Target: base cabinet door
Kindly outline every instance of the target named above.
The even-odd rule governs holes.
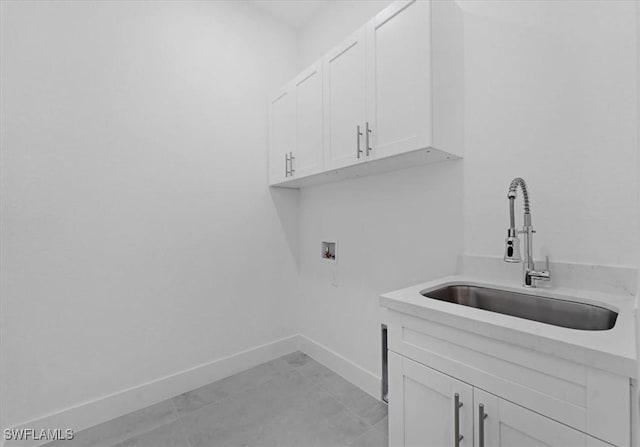
[[[593,438],[589,440],[586,434],[573,429],[565,425],[519,406],[484,391],[474,388],[473,393],[474,407],[474,434],[476,447],[580,447],[600,445],[604,444],[596,444]]]
[[[473,388],[468,385],[399,355],[389,350],[389,446],[473,446]]]

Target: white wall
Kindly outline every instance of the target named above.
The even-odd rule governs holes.
[[[460,3],[465,15],[465,133],[466,155],[463,162],[430,166],[301,191],[300,203],[301,332],[375,374],[379,374],[378,329],[375,319],[378,293],[436,277],[453,271],[451,256],[463,253],[487,256],[502,256],[508,222],[506,191],[513,176],[523,176],[531,191],[536,257],[549,253],[552,260],[576,263],[633,266],[640,260],[637,250],[638,208],[633,205],[638,187],[635,102],[637,95],[635,2],[535,2],[471,1]],[[344,1],[327,9],[299,34],[299,67],[306,66],[386,5]],[[338,287],[331,286],[333,271],[317,259],[321,237],[339,239]],[[464,197],[460,205],[460,187]]]
[[[330,6],[320,11],[308,25],[298,31],[298,65],[300,70],[305,68],[321,57],[335,45],[356,30],[359,26],[363,25],[373,16],[390,4],[394,0],[348,0],[332,2]]]
[[[296,194],[269,191],[266,185],[267,94],[295,74],[296,46],[295,33],[239,2],[2,2],[2,209],[2,330],[2,427],[11,426],[229,355],[293,333],[283,309],[296,266]]]
[[[301,190],[300,201],[300,332],[379,377],[380,371],[380,332],[378,296],[382,293],[454,273],[458,254],[462,251],[462,161],[442,163]],[[338,241],[337,264],[329,264],[322,260],[320,245],[323,240]]]
[[[536,257],[541,258],[547,253],[555,261],[634,267],[638,261],[637,248],[639,219],[637,207],[631,205],[637,200],[636,143],[636,46],[635,1],[533,2],[462,2],[465,13],[465,130],[466,136],[465,177],[465,253],[502,257],[508,221],[507,188],[512,177],[521,176],[527,181],[531,196],[533,224],[537,231],[534,241]],[[519,226],[522,218],[520,211],[517,217]]]

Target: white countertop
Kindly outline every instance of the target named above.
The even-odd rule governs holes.
[[[498,281],[488,281],[468,276],[461,275],[442,278],[380,295],[380,305],[386,308],[414,316],[434,321],[503,341],[625,376],[635,377],[636,369],[634,298],[627,295],[618,295],[564,288],[543,288],[529,289],[509,283]],[[593,331],[570,329],[425,297],[420,293],[454,284],[459,284],[486,287],[598,305],[618,312],[616,323],[612,329],[603,331]]]

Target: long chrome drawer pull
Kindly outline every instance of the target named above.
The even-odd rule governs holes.
[[[479,428],[478,432],[479,434],[479,447],[484,447],[485,442],[484,437],[484,420],[488,417],[487,413],[485,413],[484,406],[483,404],[479,404],[479,414],[478,418]]]
[[[458,393],[454,393],[454,447],[460,447],[460,441],[465,437],[462,435],[460,435],[460,431],[459,410],[464,404],[460,401],[460,397]]]

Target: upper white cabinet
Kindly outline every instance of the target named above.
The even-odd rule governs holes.
[[[286,180],[289,175],[290,155],[294,150],[296,145],[295,136],[295,103],[293,93],[288,85],[280,91],[271,101],[269,107],[270,114],[269,125],[270,129],[269,136],[270,149],[269,160],[269,178],[270,184],[276,184]]]
[[[323,111],[322,102],[323,98],[322,65],[318,62],[304,71],[295,79],[278,92],[270,104],[270,134],[269,183],[273,185],[297,178],[313,175],[322,171],[323,163]]]
[[[323,61],[325,85],[324,107],[325,111],[325,132],[326,138],[325,153],[325,164],[328,169],[335,169],[350,165],[358,162],[366,157],[365,127],[367,103],[366,92],[366,52],[365,29],[361,28],[347,39],[337,46],[325,56]]]
[[[462,12],[454,1],[403,0],[394,2],[326,54],[321,61],[301,74],[286,89],[294,96],[295,147],[283,151],[277,138],[271,138],[272,160],[276,160],[276,170],[285,171],[279,175],[271,175],[270,182],[274,186],[298,187],[409,166],[457,158],[463,156],[463,31]],[[288,134],[290,124],[272,118],[272,135]],[[285,126],[285,130],[275,128],[280,122]],[[317,133],[319,124],[323,134]]]
[[[321,172],[323,167],[323,110],[322,103],[323,97],[322,64],[318,62],[301,73],[295,80],[293,85],[296,107],[296,119],[295,123],[296,133],[296,145],[294,151],[293,170],[292,177],[303,177]]]
[[[431,56],[431,7],[429,2],[419,1],[395,2],[381,12],[367,25],[368,65],[368,90],[367,119],[372,147],[371,155],[379,158],[427,147],[432,146]]]

